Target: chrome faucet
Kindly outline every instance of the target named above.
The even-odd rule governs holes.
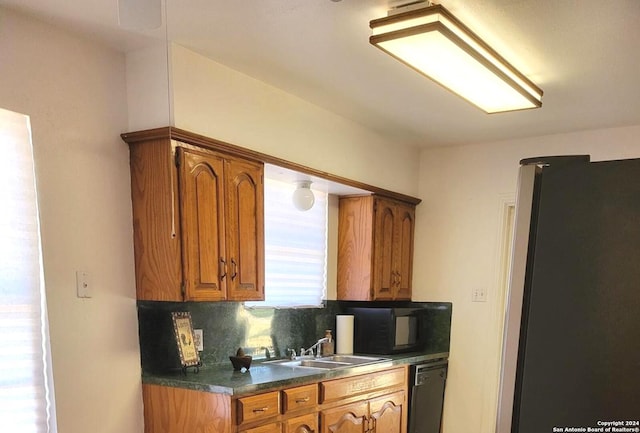
[[[310,355],[315,355],[313,351],[315,349],[321,344],[331,341],[330,338],[325,337],[320,339],[317,342],[309,348],[305,350],[304,348],[301,348],[301,356]],[[317,354],[317,349],[316,352]]]

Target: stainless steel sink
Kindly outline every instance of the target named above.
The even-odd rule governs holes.
[[[346,363],[352,365],[357,365],[373,363],[385,361],[390,360],[387,358],[383,358],[363,356],[351,355],[331,355],[333,356],[319,358],[323,360],[327,360],[335,362]]]
[[[311,357],[303,357],[299,359],[289,360],[289,359],[270,361],[266,361],[265,364],[270,364],[287,367],[297,368],[333,369],[344,368],[352,366],[371,364],[387,361],[390,359],[386,358],[382,358],[352,355],[334,355],[330,356],[317,358]]]

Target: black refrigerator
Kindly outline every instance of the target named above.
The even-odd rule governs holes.
[[[502,364],[496,433],[607,432],[640,432],[640,159],[590,162],[590,156],[561,156],[521,160],[516,208],[514,242],[503,344]]]

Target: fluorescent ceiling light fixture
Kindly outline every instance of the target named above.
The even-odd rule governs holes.
[[[537,108],[541,107],[542,90],[517,70],[441,5],[433,5],[409,10],[371,21],[370,26],[373,32],[369,42],[392,56],[488,113],[492,113]]]

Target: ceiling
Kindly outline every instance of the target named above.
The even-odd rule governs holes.
[[[119,27],[117,0],[0,0],[0,4],[29,13],[100,40],[122,51],[140,48],[153,41],[171,40],[236,70],[279,88],[372,129],[394,141],[422,147],[494,141],[575,131],[640,124],[640,0],[444,0],[440,2],[543,90],[543,105],[541,109],[488,115],[388,56],[369,44],[369,20],[386,16],[390,0],[233,0],[225,2],[214,0],[169,0],[166,6],[167,28],[149,32],[136,32]]]

